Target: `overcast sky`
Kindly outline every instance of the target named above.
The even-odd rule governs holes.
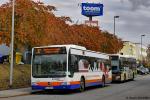
[[[82,2],[94,2],[103,3],[104,5],[104,16],[96,17],[92,19],[94,20],[98,20],[99,22],[99,26],[102,30],[106,30],[112,33],[113,33],[113,16],[118,15],[121,17],[118,19],[116,19],[116,35],[117,35],[125,41],[131,41],[136,43],[140,43],[140,36],[141,34],[145,34],[147,36],[143,37],[143,41],[145,45],[150,44],[150,0],[33,0],[36,1],[41,1],[47,4],[56,6],[57,10],[55,13],[58,16],[69,16],[74,22],[74,23],[78,22],[79,23],[84,23],[84,20],[87,20],[87,18],[81,15],[81,9],[79,5]],[[9,0],[0,0],[0,3],[8,1]]]

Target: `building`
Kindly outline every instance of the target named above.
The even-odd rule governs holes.
[[[142,49],[141,48],[141,44],[139,43],[135,43],[128,41],[124,41],[124,44],[122,45],[124,45],[122,49],[121,49],[119,53],[124,55],[128,55],[134,57],[138,60],[140,61],[146,59],[147,55],[147,51],[146,53],[147,49],[147,47],[143,45],[142,44]],[[142,54],[141,51],[141,49],[142,50]]]
[[[9,55],[10,51],[10,49],[7,45],[6,47],[6,44],[0,44],[0,54],[4,56],[7,55]]]

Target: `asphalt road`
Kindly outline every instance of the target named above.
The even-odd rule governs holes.
[[[41,92],[29,95],[13,97],[2,99],[0,99],[1,100],[150,100],[150,75],[144,75],[146,76],[141,76],[136,78],[135,81],[131,81],[123,83],[114,83],[109,85],[104,88],[97,87],[89,88],[84,92],[82,93],[80,93],[76,91],[70,91],[66,93],[65,91],[61,91],[45,92]]]

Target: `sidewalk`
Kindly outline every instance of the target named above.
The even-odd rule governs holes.
[[[0,98],[14,97],[15,96],[27,95],[31,93],[31,88],[23,88],[19,89],[15,89],[7,90],[0,91]]]

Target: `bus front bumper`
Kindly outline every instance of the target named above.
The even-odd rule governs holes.
[[[36,85],[32,85],[32,90],[53,90],[51,89],[57,90],[61,90],[70,89],[71,90],[80,88],[80,84],[75,84],[73,85],[66,85],[52,86],[44,86]]]

